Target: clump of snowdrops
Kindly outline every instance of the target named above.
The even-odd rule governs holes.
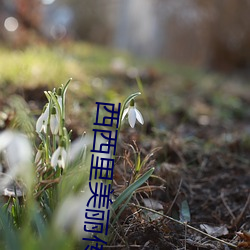
[[[9,197],[7,201],[0,200],[0,249],[30,250],[37,249],[59,249],[72,250],[85,244],[80,241],[84,235],[83,227],[84,221],[84,213],[87,201],[91,195],[86,184],[89,177],[89,170],[91,158],[90,149],[93,142],[92,134],[84,134],[73,142],[71,140],[72,131],[68,131],[65,125],[66,105],[66,93],[70,83],[70,79],[66,84],[45,93],[47,100],[42,112],[36,122],[35,129],[29,133],[25,134],[12,130],[7,130],[0,133],[1,173],[0,190],[3,196]],[[114,215],[112,221],[117,221],[122,210],[123,204],[128,202],[136,189],[140,187],[151,175],[155,169],[151,168],[146,172],[136,176],[135,181],[122,192],[116,199],[112,196],[113,202],[111,210]],[[143,116],[135,105],[135,98],[141,93],[136,93],[129,96],[122,105],[119,122],[118,133],[121,129],[122,122],[127,116],[129,125],[133,128],[137,120],[142,124],[144,123]],[[105,142],[103,138],[97,138],[97,143]],[[137,165],[139,171],[141,164]]]

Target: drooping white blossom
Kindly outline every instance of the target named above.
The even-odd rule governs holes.
[[[65,146],[59,145],[57,149],[56,149],[52,155],[51,160],[51,166],[54,168],[58,167],[57,166],[63,169],[64,169],[66,164],[67,158],[67,153],[64,147]]]
[[[90,227],[91,230],[91,225],[86,225],[86,213],[91,210],[95,208],[91,202],[87,207],[87,202],[93,195],[89,188],[89,186],[85,184],[81,190],[80,194],[69,194],[63,201],[58,208],[55,214],[55,218],[54,222],[57,231],[69,234],[70,233],[79,239],[83,237],[90,238],[91,237],[91,233],[83,230],[84,226]],[[104,216],[103,221],[107,223],[107,218],[108,210],[103,206],[102,211],[104,212]],[[100,181],[98,184],[100,185]],[[94,182],[92,185],[94,186]]]
[[[49,104],[48,103],[46,107],[45,108],[45,109],[38,119],[36,123],[36,131],[37,133],[41,133],[43,131],[45,133],[47,132],[47,128],[49,117]]]
[[[136,121],[137,120],[142,124],[144,124],[144,120],[142,114],[140,112],[135,106],[134,100],[132,99],[128,108],[125,109],[122,116],[122,120],[124,119],[127,114],[128,116],[128,120],[131,127],[134,128]]]
[[[57,111],[55,107],[53,107],[52,110],[50,118],[50,129],[52,134],[54,135],[58,134],[60,123],[59,116]]]
[[[11,182],[18,177],[21,177],[28,186],[32,181],[33,176],[32,167],[32,159],[33,155],[31,143],[30,142],[26,135],[16,132],[10,130],[6,130],[0,134],[0,152],[5,160],[6,164],[7,171],[5,177],[1,182],[0,188],[6,186],[10,182]]]

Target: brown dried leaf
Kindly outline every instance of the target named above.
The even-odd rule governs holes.
[[[143,201],[144,205],[149,208],[157,211],[162,210],[163,210],[163,206],[162,203],[156,200],[149,198],[144,198]]]
[[[250,232],[242,231],[244,232],[237,232],[237,234],[243,241],[239,243],[238,242],[238,247],[243,248],[249,248],[250,250]]]
[[[200,228],[210,235],[217,237],[224,235],[227,235],[228,234],[228,230],[226,226],[225,225],[217,226],[211,226],[206,224],[202,224],[201,223]]]

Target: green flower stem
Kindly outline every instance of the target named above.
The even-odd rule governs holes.
[[[63,86],[61,87],[63,87],[62,92],[62,120],[63,118],[62,123],[63,128],[65,126],[64,122],[65,124],[65,107],[66,97],[66,93],[68,86],[72,79],[73,78],[70,78],[67,83]]]
[[[144,94],[144,90],[142,82],[140,78],[138,76],[136,79],[137,85],[139,89],[142,94],[143,99],[146,107],[146,110],[150,110],[148,109],[150,106],[147,96]],[[152,124],[154,125],[155,124],[154,119],[152,113],[153,112],[147,112],[149,117],[149,119],[151,123]]]
[[[56,149],[56,135],[52,135],[52,147],[53,153]]]
[[[56,107],[58,112],[59,112],[59,125],[60,123],[59,128],[59,136],[62,136],[63,134],[63,129],[62,131],[64,121],[62,120],[64,120],[62,116],[62,112],[60,106],[54,93],[50,91],[48,91],[48,92]]]
[[[65,143],[64,147],[65,145],[65,149],[68,149],[70,145],[70,141],[71,142],[69,134],[66,128],[67,127],[63,127],[63,136]]]
[[[49,114],[47,126],[45,136],[45,152],[46,160],[46,164],[49,164],[50,160],[50,149],[51,151],[50,144],[50,137],[48,132],[50,128],[50,117],[52,110],[52,102],[50,97],[49,96],[48,92],[44,91],[46,92],[44,92],[49,102]]]

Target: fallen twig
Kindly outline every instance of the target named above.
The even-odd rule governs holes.
[[[220,239],[210,235],[202,231],[187,224],[187,222],[182,222],[172,218],[172,217],[165,215],[152,209],[139,205],[133,204],[135,203],[131,203],[127,205],[138,207],[136,208],[144,209],[151,212],[162,216],[166,218],[179,224],[183,225],[183,226],[198,232],[212,239],[220,242],[234,248],[237,248],[237,246],[233,244]]]

